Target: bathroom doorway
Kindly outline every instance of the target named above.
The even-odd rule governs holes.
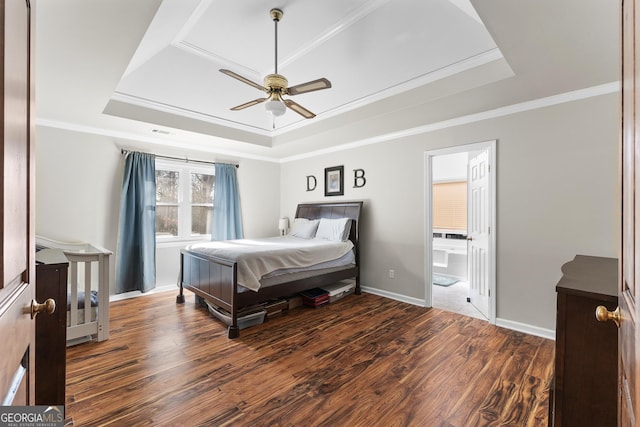
[[[427,152],[425,156],[426,184],[426,269],[426,305],[490,321],[495,324],[495,140]]]

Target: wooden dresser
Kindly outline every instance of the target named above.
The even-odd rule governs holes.
[[[36,297],[39,302],[52,298],[56,303],[56,308],[53,314],[38,314],[36,318],[35,400],[36,405],[65,405],[66,364],[67,288],[68,262],[62,251],[57,251],[53,256],[43,257],[38,252],[35,257],[38,262],[36,268]]]
[[[557,427],[562,426],[617,426],[617,375],[618,343],[617,328],[613,322],[601,323],[596,320],[595,313],[597,305],[604,305],[612,312],[617,306],[617,284],[618,264],[617,259],[577,255],[573,260],[563,265],[562,270],[563,275],[556,287],[557,295],[557,309],[555,375],[554,384],[550,392],[550,408],[549,425]]]

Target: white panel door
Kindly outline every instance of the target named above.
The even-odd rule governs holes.
[[[468,273],[470,302],[487,318],[489,318],[489,301],[490,293],[489,270],[490,219],[489,204],[490,199],[489,174],[489,148],[470,158],[468,165],[468,234]]]

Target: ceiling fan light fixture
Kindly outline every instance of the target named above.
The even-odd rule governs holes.
[[[278,117],[284,115],[286,109],[286,105],[278,95],[274,93],[265,103],[265,109],[273,115]]]
[[[221,73],[236,79],[259,90],[266,92],[268,97],[259,98],[239,105],[231,108],[232,111],[238,111],[261,103],[265,103],[265,109],[275,117],[284,115],[287,107],[307,119],[315,118],[315,114],[299,104],[289,99],[283,99],[282,95],[292,96],[324,89],[331,88],[331,82],[325,78],[322,78],[293,86],[289,87],[286,77],[278,73],[278,22],[282,19],[283,13],[281,9],[272,9],[269,14],[274,22],[275,32],[274,73],[265,76],[263,86],[228,69],[219,69]]]

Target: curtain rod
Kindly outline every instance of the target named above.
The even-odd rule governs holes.
[[[197,160],[191,160],[193,159],[175,157],[162,155],[153,155],[157,158],[161,158],[164,159],[182,161],[188,163],[197,163],[214,165],[217,163],[216,162]],[[130,152],[134,152],[134,151],[123,149],[121,149],[121,154],[125,154]],[[235,164],[235,168],[239,168],[239,164]]]

